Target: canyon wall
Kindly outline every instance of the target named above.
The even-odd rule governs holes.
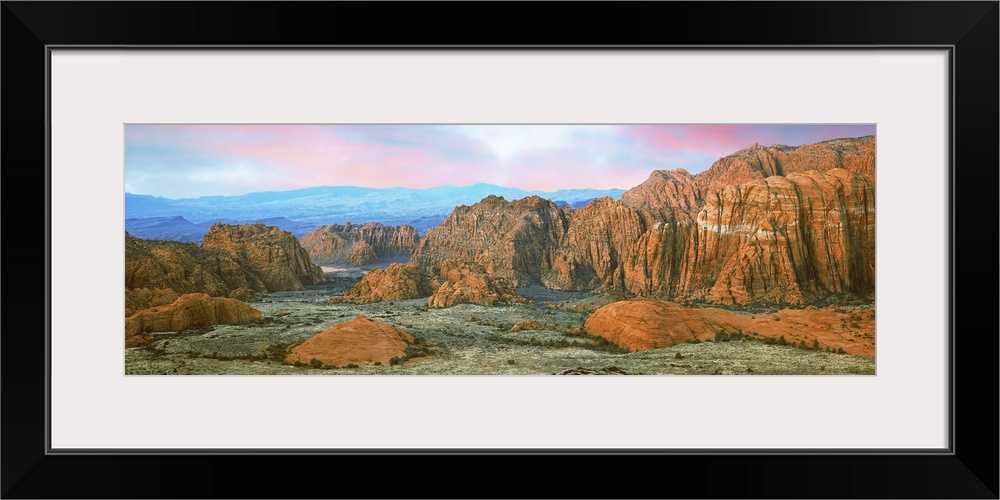
[[[534,196],[509,202],[493,195],[472,206],[460,206],[438,227],[430,230],[413,252],[411,263],[431,275],[439,274],[442,261],[475,263],[489,275],[516,287],[537,284],[560,290],[596,290],[679,300],[692,300],[723,304],[804,304],[842,293],[869,299],[874,292],[875,209],[874,200],[874,137],[836,140],[794,148],[756,145],[719,160],[709,170],[694,176],[683,170],[654,171],[645,182],[625,193],[620,201],[602,197],[575,211]]]
[[[343,225],[336,224],[323,226],[302,236],[301,245],[305,248],[313,262],[320,264],[347,264],[355,266],[361,266],[399,256],[409,256],[411,251],[417,246],[419,239],[418,231],[410,225],[386,226],[376,221],[362,225],[348,223]]]

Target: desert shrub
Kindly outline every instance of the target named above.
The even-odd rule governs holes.
[[[359,368],[358,364],[350,363],[346,365],[346,368],[350,368],[348,369],[355,368]]]
[[[690,339],[686,340],[686,343],[697,344],[701,343],[702,342],[700,339],[694,338],[695,339]]]
[[[508,365],[515,365],[516,363],[516,361],[512,359],[508,359],[507,362]]]
[[[393,357],[389,359],[390,365],[396,365],[400,364],[401,360],[401,358],[399,357]]]
[[[312,368],[316,368],[317,369],[323,366],[323,362],[316,358],[312,358],[309,362],[309,364]]]
[[[813,341],[812,348],[816,350],[819,350],[821,347],[818,341],[818,339],[814,339]]]
[[[306,364],[298,360],[294,362],[294,366],[297,367],[301,367],[306,366]]]
[[[379,361],[376,361],[372,364],[376,366],[380,366],[383,364]]]
[[[730,335],[723,331],[719,331],[715,333],[714,341],[717,342],[729,342],[730,340]]]
[[[842,347],[841,347],[837,349],[837,354],[846,354],[846,353]]]
[[[684,359],[684,357],[681,352],[677,352],[674,357],[676,358],[674,359]]]
[[[777,341],[777,344],[780,345],[784,346],[788,345],[788,343],[783,334]]]

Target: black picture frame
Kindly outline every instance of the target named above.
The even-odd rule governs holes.
[[[996,230],[991,221],[998,207],[998,126],[1000,2],[704,2],[556,4],[551,11],[534,4],[418,4],[283,2],[2,2],[2,7],[3,145],[0,155],[7,179],[5,221],[9,240],[2,250],[8,265],[30,273],[8,289],[2,342],[2,494],[4,498],[376,497],[508,497],[897,498],[998,498],[997,318],[991,307],[997,303]],[[489,464],[478,453],[405,455],[372,453],[354,456],[214,454],[52,455],[46,449],[47,297],[49,243],[47,185],[47,47],[152,46],[413,46],[495,46],[684,47],[950,47],[952,78],[951,260],[952,448],[947,454],[687,454],[681,455],[491,454]],[[393,476],[383,485],[353,480],[355,474],[382,470]],[[312,473],[331,476],[330,482],[290,482],[290,478]],[[450,22],[457,12],[467,23]],[[468,491],[469,483],[483,485],[481,490]],[[404,479],[388,471],[409,471]],[[987,311],[970,305],[987,303]],[[530,489],[521,478],[533,479]]]

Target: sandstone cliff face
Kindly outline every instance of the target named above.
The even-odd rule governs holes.
[[[707,197],[705,207],[697,214],[700,242],[688,260],[693,271],[684,282],[692,296],[705,289],[703,298],[713,303],[740,304],[752,302],[803,303],[830,293],[848,292],[863,296],[874,292],[875,234],[874,185],[863,176],[852,174],[840,168],[823,173],[812,171],[772,177],[738,186],[729,186]]]
[[[341,367],[351,364],[361,365],[376,361],[386,365],[390,364],[390,360],[395,357],[403,357],[408,346],[413,344],[415,340],[412,335],[387,323],[369,319],[364,316],[358,316],[353,320],[335,325],[298,345],[290,348],[284,361],[308,363],[313,359],[318,359],[322,364]]]
[[[232,225],[216,223],[209,229],[201,243],[201,249],[212,250],[228,255],[241,266],[255,274],[269,291],[302,289],[306,285],[323,283],[326,279],[320,267],[313,264],[309,256],[292,233],[284,231],[277,227],[260,224]]]
[[[320,264],[348,264],[358,266],[380,261],[400,255],[407,256],[417,245],[419,238],[417,230],[410,225],[388,226],[375,222],[362,225],[348,224],[342,225],[336,224],[321,227],[304,235],[301,239],[301,244],[308,252],[313,262]]]
[[[633,270],[629,265],[642,250],[638,245],[645,234],[657,227],[658,221],[647,212],[633,208],[611,198],[600,198],[573,213],[569,229],[554,252],[549,269],[542,273],[544,285],[552,289],[577,290],[600,288],[606,291],[627,291],[632,283],[636,281]]]
[[[347,263],[353,266],[361,266],[376,262],[380,260],[371,245],[362,240],[354,242],[346,253],[346,259]]]
[[[475,263],[461,262],[456,262],[446,259],[440,263],[439,276],[432,285],[436,288],[435,292],[428,300],[428,306],[432,308],[447,308],[456,304],[465,303],[492,306],[504,303],[526,302],[527,300],[518,294],[514,286],[506,279],[498,275],[491,275],[481,266]]]
[[[670,209],[671,213],[675,213],[682,217],[698,210],[702,196],[701,189],[695,177],[682,168],[674,170],[656,170],[641,184],[625,192],[621,198],[621,202],[628,206],[645,209]]]
[[[593,289],[669,299],[695,300],[724,304],[782,303],[803,304],[841,293],[869,298],[874,291],[874,137],[830,141],[796,148],[780,147],[764,148],[757,145],[720,160],[711,169],[694,177],[684,171],[654,171],[647,181],[624,194],[621,201],[601,198],[578,210],[559,209],[545,200],[530,198],[508,202],[493,195],[470,207],[461,206],[440,226],[428,232],[410,262],[433,275],[439,273],[443,259],[480,265],[488,277],[501,278],[514,287],[538,282],[551,289],[580,290]]]
[[[550,201],[535,196],[513,201],[492,195],[472,206],[460,206],[437,227],[429,230],[412,255],[411,262],[432,274],[440,274],[442,260],[480,265],[489,276],[502,280],[515,287],[540,282],[542,270],[549,267],[550,254],[568,230],[570,209],[558,207]]]
[[[215,296],[223,296],[238,288],[266,291],[264,283],[251,271],[238,263],[228,253],[205,250],[191,243],[185,243],[139,239],[126,234],[125,239],[125,290],[146,288],[151,289],[169,289],[179,293],[200,292]]]
[[[202,293],[183,294],[171,303],[142,310],[126,318],[125,323],[126,347],[132,347],[149,342],[150,338],[147,334],[152,332],[177,331],[190,327],[200,327],[221,324],[239,324],[263,320],[262,314],[254,308],[235,299],[211,297]]]
[[[696,175],[696,184],[704,195],[720,190],[728,185],[741,184],[777,175],[786,176],[792,173],[813,170],[823,172],[834,169],[842,169],[874,180],[875,164],[875,140],[874,135],[855,139],[839,139],[796,147],[780,146],[764,147],[758,144],[718,160],[706,171]]]
[[[343,296],[330,298],[329,303],[349,303],[362,304],[385,301],[405,300],[430,296],[433,291],[427,275],[414,266],[394,263],[385,269],[375,269],[366,274],[361,281]]]
[[[714,308],[688,308],[671,302],[643,300],[630,300],[612,303],[597,310],[586,321],[584,328],[588,334],[603,337],[622,348],[632,351],[642,351],[671,346],[691,340],[713,340],[718,332],[730,334],[739,332],[758,338],[776,339],[784,338],[788,344],[804,344],[809,347],[817,345],[820,350],[842,350],[846,353],[870,356],[875,354],[874,309],[846,312],[808,307],[804,309],[784,309],[775,313],[750,315]]]

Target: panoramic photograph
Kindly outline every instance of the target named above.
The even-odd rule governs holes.
[[[128,124],[124,126],[124,373],[130,375],[875,375],[875,124],[367,125]]]

